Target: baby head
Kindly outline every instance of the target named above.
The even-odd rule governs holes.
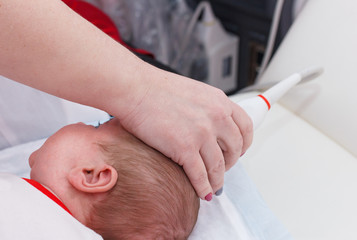
[[[196,222],[199,208],[199,200],[182,168],[123,129],[118,120],[114,119],[96,128],[82,124],[77,124],[66,126],[49,138],[41,148],[32,154],[29,161],[31,168],[31,178],[46,186],[59,197],[77,219],[100,234],[106,239],[186,239],[192,230]]]

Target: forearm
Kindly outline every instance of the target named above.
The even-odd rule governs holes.
[[[138,98],[144,94],[136,91],[145,91],[145,87],[139,81],[143,80],[149,70],[144,63],[122,46],[75,13],[59,0],[38,0],[34,1],[22,0],[0,0],[0,74],[14,80],[66,99],[99,108],[111,112],[111,102],[116,104],[115,109],[118,113],[128,111],[128,102],[136,103],[141,99],[130,99],[134,96]]]

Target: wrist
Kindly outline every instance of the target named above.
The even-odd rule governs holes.
[[[155,68],[138,58],[135,55],[129,56],[130,60],[125,64],[125,68],[118,68],[118,72],[117,76],[114,76],[117,87],[106,92],[111,92],[112,94],[107,97],[103,98],[103,110],[116,117],[120,120],[124,120],[128,116],[140,105],[150,90],[151,86],[155,85],[154,81],[158,74]]]

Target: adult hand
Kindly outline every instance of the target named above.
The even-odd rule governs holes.
[[[232,167],[251,144],[253,133],[251,120],[240,107],[228,99],[226,95],[220,90],[200,82],[162,71],[163,72],[152,74],[157,76],[156,81],[151,81],[146,90],[144,96],[140,101],[121,121],[124,127],[149,145],[155,148],[183,167],[186,173],[200,198],[210,200],[210,193],[214,193],[223,186],[225,171]]]

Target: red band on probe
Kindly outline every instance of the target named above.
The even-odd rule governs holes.
[[[270,110],[271,106],[268,100],[262,95],[258,95],[258,97],[262,98],[264,100],[268,107],[268,110]]]

